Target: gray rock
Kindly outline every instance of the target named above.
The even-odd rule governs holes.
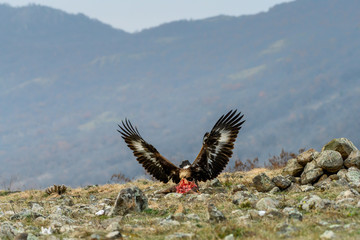
[[[320,237],[320,239],[324,240],[331,239],[335,239],[336,237],[335,233],[333,231],[329,230],[325,231]]]
[[[343,159],[340,153],[336,151],[330,150],[325,150],[323,151],[322,151],[316,161],[317,166],[328,172],[333,173],[335,173],[339,171],[343,166]]]
[[[279,205],[279,201],[278,201],[274,199],[269,197],[267,197],[260,199],[256,204],[256,208],[259,210],[267,210],[276,209]]]
[[[288,175],[296,177],[300,175],[304,168],[304,167],[296,161],[298,160],[294,158],[289,160],[288,161],[284,169],[283,170],[282,175]]]
[[[301,184],[303,185],[315,182],[316,180],[320,178],[323,173],[323,172],[322,168],[316,168],[308,171],[304,171],[301,175]]]
[[[296,157],[297,161],[300,165],[305,166],[307,163],[312,161],[314,156],[315,151],[314,149],[310,149],[300,154]]]
[[[170,194],[166,194],[164,198],[167,199],[178,199],[184,196],[182,195],[184,194],[178,193],[168,193]]]
[[[280,223],[276,225],[275,230],[277,234],[281,237],[289,237],[298,230],[298,228],[289,224],[284,222],[285,223]]]
[[[239,184],[235,186],[232,191],[234,193],[240,191],[247,191],[248,190],[246,186],[243,184]]]
[[[14,239],[15,240],[27,240],[28,236],[28,233],[21,233],[17,235],[16,235]]]
[[[17,213],[10,217],[10,220],[16,220],[28,218],[29,219],[36,219],[38,217],[44,217],[44,216],[37,212],[36,212],[26,209],[22,210],[21,212]]]
[[[314,186],[304,185],[300,186],[300,187],[302,191],[303,192],[307,192],[312,191],[316,188]]]
[[[331,206],[331,202],[329,200],[323,199],[316,195],[311,195],[303,198],[300,202],[300,207],[304,210],[309,211],[314,209],[315,210],[320,210],[325,209]]]
[[[11,222],[5,221],[6,222],[1,222],[0,227],[0,239],[13,239],[15,235],[19,234],[18,233],[18,232],[14,226],[13,226]]]
[[[253,194],[247,191],[243,191],[241,192],[237,192],[234,194],[232,202],[237,205],[239,205],[245,202],[255,203],[256,200],[257,202],[257,197]]]
[[[114,206],[111,210],[109,214],[110,216],[119,215],[124,215],[129,212],[131,211],[140,212],[144,210],[148,207],[148,200],[147,198],[139,188],[135,186],[131,186],[133,187],[122,189],[118,195]]]
[[[322,148],[322,151],[329,150],[331,150],[336,151],[340,153],[343,159],[349,158],[348,157],[352,151],[357,150],[358,150],[353,143],[349,140],[345,138],[339,138],[337,139],[333,139]]]
[[[229,234],[231,235],[227,235],[224,239],[225,240],[234,240],[235,239],[233,234]]]
[[[160,221],[159,224],[163,226],[178,226],[180,225],[179,221],[171,219],[171,217],[169,218],[167,218]]]
[[[187,214],[185,217],[189,220],[200,221],[201,220],[199,216],[197,214],[191,213],[192,214]]]
[[[346,177],[347,169],[340,169],[337,173],[337,175],[340,177],[338,178],[342,178],[346,179]]]
[[[279,188],[283,190],[287,188],[291,185],[291,181],[287,178],[283,176],[279,175],[280,176],[276,176],[272,178],[272,182]]]
[[[216,208],[214,204],[210,203],[209,205],[208,203],[208,207],[209,221],[212,222],[220,222],[226,220],[226,219],[223,213]]]
[[[177,239],[192,239],[194,235],[193,233],[176,233],[169,235],[165,237],[166,240]]]
[[[359,196],[360,196],[359,192],[354,189],[351,189],[343,191],[337,196],[336,200],[340,200],[348,198],[352,198],[353,199]]]
[[[358,168],[354,167],[350,167],[345,175],[346,180],[351,184],[351,183],[356,184],[360,184],[360,170]]]
[[[273,194],[280,192],[281,191],[279,187],[275,187],[271,190],[269,190],[271,191],[268,193]]]
[[[213,187],[222,187],[222,185],[220,181],[218,180],[220,179],[214,178],[215,179],[211,180],[210,185]]]
[[[262,192],[267,192],[274,188],[275,186],[275,185],[265,173],[261,173],[253,178],[253,183],[257,191]]]
[[[302,212],[301,214],[298,210],[294,209],[295,210],[289,211],[288,216],[288,218],[291,220],[295,220],[302,221],[303,217]]]
[[[356,168],[360,169],[360,152],[359,150],[356,150],[352,151],[348,157],[344,162],[344,165],[348,168],[352,167],[356,167]]]
[[[302,192],[302,191],[299,184],[295,183],[292,183],[289,188],[286,189],[286,192],[297,193]]]
[[[316,165],[316,161],[311,161],[313,162],[309,162],[305,165],[304,172],[305,172],[309,171],[313,169],[318,168],[317,163]]]
[[[120,231],[115,231],[108,233],[106,236],[107,239],[122,239],[122,235],[121,235]]]

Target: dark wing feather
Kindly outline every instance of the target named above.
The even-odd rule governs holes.
[[[180,180],[178,175],[179,169],[159,153],[156,148],[146,142],[141,136],[137,128],[134,128],[130,122],[126,118],[124,123],[123,121],[121,127],[119,124],[120,130],[116,130],[120,133],[130,149],[133,150],[134,155],[137,159],[137,160],[146,170],[149,173],[157,179],[165,183],[166,183],[172,178],[174,182],[179,182]]]
[[[241,127],[241,125],[246,121],[241,121],[244,115],[241,115],[241,112],[237,113],[232,110],[221,117],[216,123],[212,129],[210,133],[206,133],[203,141],[203,145],[199,153],[194,162],[191,166],[192,172],[192,176],[199,181],[204,181],[212,179],[218,176],[228,163],[232,155],[232,150],[234,147],[234,143]]]

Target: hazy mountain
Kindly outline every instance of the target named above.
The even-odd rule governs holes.
[[[143,137],[167,157],[177,163],[184,159],[193,160],[201,147],[203,134],[208,131],[222,114],[233,108],[241,109],[247,120],[239,135],[233,160],[259,157],[263,161],[282,150],[295,151],[303,147],[317,147],[319,151],[321,146],[335,137],[347,137],[360,147],[359,103],[360,99],[360,2],[355,0],[300,0],[278,5],[266,12],[254,15],[237,17],[219,16],[202,20],[173,22],[132,34],[127,33],[82,15],[71,15],[55,9],[34,5],[16,8],[0,4],[0,181],[16,175],[27,187],[44,187],[55,183],[72,185],[101,184],[109,180],[113,173],[122,172],[129,176],[143,175],[143,170],[116,131],[118,123],[127,116],[138,127]]]

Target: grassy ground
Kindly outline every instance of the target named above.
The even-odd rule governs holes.
[[[39,190],[31,190],[15,193],[0,192],[0,212],[0,224],[11,223],[14,227],[36,236],[40,239],[47,239],[51,236],[40,234],[41,228],[53,226],[53,220],[47,217],[54,213],[59,206],[63,206],[65,199],[70,199],[74,202],[74,206],[62,207],[68,212],[61,214],[74,221],[70,224],[60,221],[61,227],[52,234],[60,239],[67,238],[89,238],[95,234],[102,240],[109,232],[108,224],[118,221],[123,238],[134,239],[164,239],[176,233],[192,233],[192,239],[221,239],[232,233],[235,239],[276,239],[288,237],[292,239],[317,239],[327,230],[332,230],[335,234],[337,239],[360,239],[360,209],[356,206],[305,211],[299,210],[303,215],[302,221],[288,219],[286,215],[279,216],[275,214],[260,217],[249,213],[255,211],[254,203],[248,203],[236,205],[232,202],[233,194],[232,190],[239,184],[243,184],[260,199],[264,197],[271,197],[281,201],[277,211],[281,213],[283,208],[288,207],[298,208],[301,200],[307,195],[315,194],[324,199],[335,200],[339,193],[347,189],[343,187],[334,187],[326,191],[316,190],[309,192],[281,192],[273,194],[267,193],[257,193],[251,185],[253,177],[261,172],[265,172],[270,176],[278,175],[280,170],[274,171],[262,169],[255,169],[249,172],[222,173],[219,178],[223,186],[215,189],[223,193],[214,193],[202,200],[190,195],[184,195],[179,198],[175,197],[159,197],[153,192],[167,188],[172,184],[164,184],[147,180],[138,180],[125,184],[115,184],[93,187],[86,189],[81,188],[69,189],[62,197],[55,194],[50,196]],[[97,216],[95,212],[107,205],[111,206],[120,190],[131,185],[137,185],[149,197],[149,208],[139,214],[134,212],[123,217],[112,218],[105,215]],[[43,208],[40,213],[45,217],[40,219],[31,216],[21,219],[11,219],[11,212],[19,213],[22,209],[32,209],[28,207],[34,202],[39,203]],[[209,223],[207,205],[210,202],[214,203],[218,210],[222,211],[227,220],[219,223]],[[159,222],[173,215],[173,225],[169,224],[161,225]],[[199,215],[199,220],[188,219],[186,214],[193,214]],[[205,190],[210,183],[201,183]],[[65,225],[73,226],[71,230],[66,230]],[[281,231],[287,227],[287,231]]]

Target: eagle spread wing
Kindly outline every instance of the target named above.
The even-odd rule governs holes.
[[[241,125],[246,121],[241,121],[244,115],[241,115],[241,112],[236,114],[236,109],[235,111],[231,110],[231,111],[221,117],[216,123],[212,129],[210,133],[205,133],[203,141],[203,145],[197,157],[191,166],[192,174],[193,178],[199,181],[204,181],[212,179],[218,176],[221,172],[226,166],[228,162],[232,155],[232,151],[238,133],[241,128]]]
[[[136,127],[134,128],[130,122],[126,118],[125,122],[122,122],[122,126],[118,125],[121,130],[117,130],[120,133],[130,149],[133,150],[134,155],[137,159],[137,160],[146,170],[149,173],[157,179],[165,183],[166,183],[172,178],[174,182],[178,183],[180,180],[178,176],[179,168],[177,167],[160,154],[156,149],[156,148],[146,142],[141,136],[138,131]]]

